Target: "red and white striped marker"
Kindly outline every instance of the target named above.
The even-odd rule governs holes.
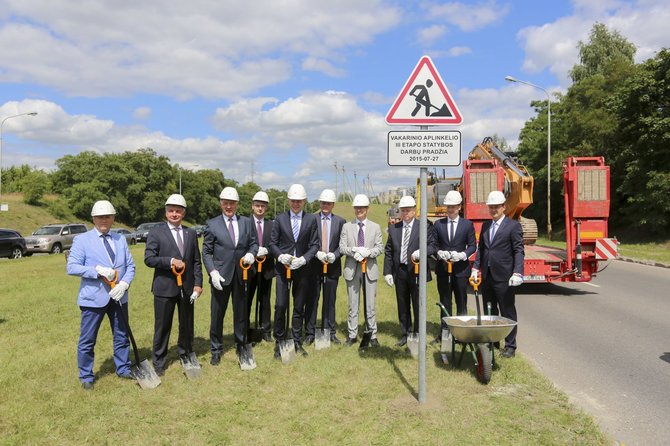
[[[597,260],[616,259],[618,256],[618,241],[614,238],[606,238],[602,239],[596,239],[595,255]]]

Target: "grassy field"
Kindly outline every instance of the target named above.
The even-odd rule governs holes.
[[[57,445],[80,444],[263,444],[280,445],[325,444],[351,445],[452,444],[530,444],[584,445],[607,444],[609,440],[600,432],[591,417],[579,411],[520,355],[512,359],[497,358],[499,366],[488,385],[477,383],[471,358],[467,355],[462,369],[442,366],[437,347],[429,345],[427,368],[427,403],[417,403],[418,363],[406,352],[393,346],[399,334],[394,291],[381,282],[378,289],[379,348],[360,355],[356,348],[337,346],[319,352],[308,346],[309,355],[286,367],[272,357],[272,344],[263,343],[254,348],[259,368],[250,372],[240,371],[232,346],[230,311],[223,326],[228,348],[219,367],[209,366],[209,285],[196,305],[196,350],[204,366],[201,380],[187,381],[176,358],[173,335],[170,364],[161,386],[154,390],[142,390],[132,382],[119,379],[114,373],[110,331],[106,323],[102,325],[96,350],[96,386],[93,392],[84,392],[78,385],[76,358],[79,318],[76,297],[79,280],[65,274],[65,258],[61,255],[43,255],[11,261],[0,261],[0,414],[0,444],[34,444]],[[149,358],[153,326],[153,310],[150,284],[152,271],[142,264],[144,244],[130,248],[137,264],[137,274],[130,291],[130,319],[143,358]],[[434,282],[428,285],[428,331],[431,338],[438,329],[438,314],[433,304],[437,299]],[[346,290],[341,279],[337,305],[340,338],[345,338]],[[334,212],[351,219],[351,206],[339,203]],[[384,222],[384,206],[375,206],[370,219]]]
[[[619,254],[622,258],[633,259],[638,261],[651,262],[651,263],[658,262],[666,265],[670,265],[670,240],[664,241],[640,243],[630,242],[619,240]],[[549,240],[542,237],[538,239],[537,243],[541,245],[550,246],[565,249],[565,240]]]

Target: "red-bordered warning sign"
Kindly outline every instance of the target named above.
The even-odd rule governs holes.
[[[420,60],[402,89],[386,116],[385,121],[391,125],[460,125],[463,120],[457,106],[441,78],[429,56],[424,56]]]
[[[618,258],[618,243],[616,239],[612,238],[605,238],[601,239],[596,239],[596,245],[595,252],[597,260],[614,259]]]

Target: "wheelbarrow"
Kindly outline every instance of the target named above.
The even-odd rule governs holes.
[[[462,345],[460,355],[456,366],[460,367],[464,355],[467,349],[471,352],[476,368],[476,375],[479,381],[486,385],[490,380],[495,361],[493,344],[502,340],[510,333],[518,322],[499,316],[481,316],[478,292],[478,287],[481,282],[481,277],[476,281],[471,278],[469,283],[474,287],[477,315],[450,316],[445,308],[441,303],[437,303],[446,315],[443,319],[452,335],[452,347],[451,360],[454,364],[456,352],[455,345],[458,344]]]

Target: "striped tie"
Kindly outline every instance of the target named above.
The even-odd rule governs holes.
[[[292,216],[292,230],[294,239],[297,243],[299,232],[298,216],[293,215],[295,216]]]
[[[405,225],[401,250],[401,255],[400,260],[402,264],[407,264],[407,254],[408,246],[410,235],[410,227],[409,225]]]

